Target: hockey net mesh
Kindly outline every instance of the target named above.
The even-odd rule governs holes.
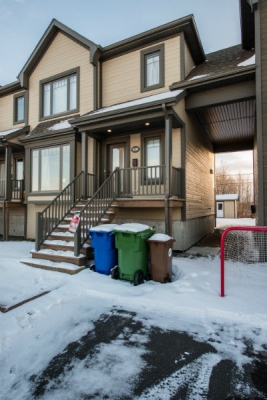
[[[232,287],[237,286],[252,286],[267,287],[267,228],[262,227],[257,231],[257,227],[249,228],[242,227],[244,228],[231,228],[231,230],[226,230],[224,238],[224,246],[221,246],[221,253],[224,252],[224,263],[223,267],[224,279],[223,277],[225,290],[229,293]]]

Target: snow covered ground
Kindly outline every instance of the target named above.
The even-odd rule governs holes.
[[[226,397],[212,396],[210,378],[216,376],[216,367],[226,365],[225,376],[219,376],[226,386],[229,379],[228,362],[238,370],[239,379],[228,390],[238,398],[265,399],[267,395],[258,388],[250,386],[242,377],[256,354],[264,354],[267,350],[267,277],[254,285],[226,287],[226,297],[220,298],[220,263],[219,254],[209,256],[208,248],[204,257],[173,257],[173,282],[166,284],[149,281],[137,287],[126,281],[115,280],[87,269],[76,275],[70,275],[32,268],[20,263],[20,259],[28,258],[34,242],[0,242],[0,305],[8,307],[45,292],[50,292],[5,313],[0,313],[0,400],[59,399],[179,399],[217,399]],[[162,338],[162,346],[168,337],[169,356],[163,367],[153,370],[148,361],[153,352],[151,337]],[[192,344],[180,348],[177,333],[189,335]],[[202,353],[197,353],[194,346],[210,346]],[[184,396],[176,394],[182,389],[186,391]],[[187,336],[181,336],[185,343],[189,343]],[[139,381],[139,392],[134,391]],[[158,358],[161,344],[158,343]],[[110,340],[106,340],[107,335],[111,335]]]

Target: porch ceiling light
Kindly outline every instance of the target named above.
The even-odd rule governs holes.
[[[110,129],[108,129],[107,132],[110,133],[113,131]]]
[[[145,125],[148,126],[151,124],[148,122],[146,122]]]

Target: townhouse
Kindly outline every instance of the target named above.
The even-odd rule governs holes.
[[[206,55],[203,49],[193,14],[105,47],[101,47],[58,21],[53,20],[18,75],[18,80],[0,88],[0,231],[6,240],[11,236],[22,236],[36,241],[36,252],[61,227],[66,216],[80,205],[81,219],[78,236],[74,241],[75,254],[79,254],[86,241],[88,228],[93,225],[109,221],[121,223],[134,221],[150,225],[158,232],[167,233],[175,238],[174,250],[185,250],[212,231],[215,225],[214,156],[216,152],[256,148],[256,76],[254,45],[239,45]],[[241,11],[251,18],[251,3],[241,0]],[[246,33],[247,22],[240,28]]]

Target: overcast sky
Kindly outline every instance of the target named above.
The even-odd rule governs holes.
[[[97,44],[104,46],[108,45],[190,14],[194,14],[196,23],[205,53],[209,53],[241,43],[240,30],[239,0],[109,0],[0,0],[0,85],[5,85],[16,80],[18,75],[53,18],[58,20]],[[238,155],[227,156],[223,159],[231,163],[231,169],[238,172],[243,166],[243,160],[251,169],[252,161],[252,156],[239,157]],[[221,158],[217,158],[217,165],[221,164]]]
[[[97,44],[105,46],[190,14],[194,14],[196,22],[205,52],[208,53],[240,43],[239,0],[233,0],[107,0],[0,0],[0,85],[4,85],[15,81],[19,73],[53,18],[58,20]]]

